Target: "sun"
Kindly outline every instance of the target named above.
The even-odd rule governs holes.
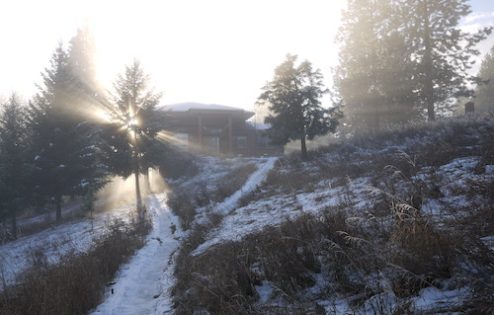
[[[337,49],[333,41],[340,22],[340,13],[347,0],[318,0],[254,1],[236,2],[213,0],[205,2],[184,0],[186,1],[143,1],[142,5],[136,6],[134,2],[124,1],[118,4],[119,14],[107,14],[114,11],[114,5],[103,3],[90,12],[89,18],[96,40],[96,59],[98,80],[110,91],[118,73],[136,57],[151,76],[153,86],[164,93],[163,101],[169,104],[190,101],[222,104],[240,107],[251,110],[265,82],[271,78],[273,70],[284,58],[287,53],[297,54],[301,60],[307,59],[323,71],[326,85],[330,85],[331,76],[330,70],[337,62]]]

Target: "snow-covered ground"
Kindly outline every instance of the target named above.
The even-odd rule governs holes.
[[[269,172],[274,166],[277,159],[276,157],[272,157],[265,160],[251,176],[247,180],[241,188],[222,202],[213,207],[217,212],[223,215],[229,215],[225,218],[228,220],[235,220],[239,218],[229,212],[234,211],[239,201],[242,197],[256,189],[266,178]],[[209,241],[207,241],[198,247],[192,254],[197,255],[202,253],[212,246],[224,240],[233,240],[231,233],[234,233],[236,237],[240,230],[231,230],[229,226],[222,229],[223,233],[217,232],[219,236],[212,236]],[[246,222],[236,222],[239,224],[234,227],[237,227]],[[254,217],[253,220],[259,219]],[[264,219],[263,222],[267,222]]]
[[[346,185],[334,186],[326,179],[320,181],[311,192],[295,192],[284,194],[277,194],[268,198],[262,198],[239,208],[232,207],[228,200],[219,206],[220,209],[225,208],[224,214],[228,214],[219,226],[209,233],[206,241],[194,251],[193,256],[203,253],[210,247],[233,240],[240,240],[245,236],[260,231],[267,226],[277,226],[289,219],[293,220],[304,214],[316,214],[329,207],[336,207],[344,204],[348,207],[351,206],[352,210],[365,209],[372,205],[376,197],[382,194],[382,190],[372,185],[370,177],[361,177],[347,182]],[[471,204],[465,195],[452,194],[452,191],[460,191],[471,181],[494,180],[494,173],[491,168],[487,167],[486,174],[477,175],[472,172],[479,160],[479,157],[466,157],[453,160],[437,169],[433,175],[439,179],[441,184],[440,190],[443,196],[439,198],[430,198],[425,200],[421,210],[432,217],[439,216],[444,219],[445,209],[460,209]],[[429,174],[419,173],[416,177],[426,181]],[[351,193],[351,199],[346,198],[346,192]]]
[[[179,225],[178,218],[174,215],[166,204],[166,193],[149,197],[148,209],[152,220],[152,230],[147,238],[146,245],[138,251],[135,255],[119,272],[113,286],[108,289],[107,296],[104,302],[92,314],[116,315],[153,314],[163,314],[171,310],[171,304],[169,296],[169,289],[173,284],[173,256],[179,246],[182,234]]]
[[[394,221],[392,203],[416,207],[424,221],[432,225],[437,233],[447,235],[455,231],[455,220],[467,218],[487,205],[489,196],[481,190],[491,186],[494,179],[494,166],[491,160],[485,160],[479,144],[480,132],[475,128],[469,128],[461,134],[448,129],[436,133],[426,131],[425,136],[412,133],[406,139],[397,138],[388,143],[367,144],[344,144],[331,150],[314,153],[314,159],[308,162],[288,158],[280,161],[274,172],[272,182],[262,186],[249,200],[243,200],[240,207],[230,205],[226,200],[214,208],[224,216],[221,222],[206,234],[204,242],[191,252],[193,262],[204,263],[222,258],[213,255],[230,254],[230,247],[218,248],[223,244],[237,241],[239,246],[243,246],[242,240],[248,235],[255,234],[255,238],[249,238],[245,246],[252,245],[251,240],[260,240],[272,230],[266,227],[281,226],[288,220],[293,222],[302,215],[310,214],[324,222],[324,215],[333,211],[345,211],[347,225],[369,232],[369,240],[374,242],[372,229],[377,226],[387,233],[393,228]],[[347,296],[336,294],[324,295],[332,284],[316,281],[321,274],[313,274],[317,284],[306,291],[321,291],[304,296],[305,292],[297,292],[297,297],[311,307],[317,304],[329,314],[377,314],[376,310],[382,310],[384,314],[395,313],[407,305],[415,312],[429,314],[460,309],[470,302],[475,291],[474,284],[464,280],[469,271],[456,264],[448,277],[438,279],[405,298],[394,293],[396,280],[393,276],[403,271],[382,269],[382,281],[364,280],[360,284],[368,288],[377,283],[384,284],[378,288]],[[279,280],[268,281],[261,276],[260,283],[255,286],[257,300],[254,305],[261,308],[290,307],[290,299],[280,302]],[[486,230],[480,239],[492,250],[494,243],[490,230]],[[199,278],[209,279],[216,276],[205,269],[197,268]],[[194,294],[194,285],[183,296],[185,301]],[[375,243],[381,245],[379,237],[382,231],[377,231]],[[441,132],[451,143],[443,144]],[[299,183],[295,185],[283,183],[284,179]],[[305,307],[297,301],[295,307]],[[258,258],[263,262],[272,258]]]
[[[127,223],[134,207],[130,206],[119,207],[107,212],[96,215],[93,220],[88,218],[55,226],[34,234],[26,236],[0,246],[0,262],[2,277],[7,285],[15,283],[25,269],[30,267],[34,260],[46,259],[47,263],[56,263],[63,256],[70,252],[84,252],[90,248],[94,240],[100,237],[108,231],[108,227],[116,220],[120,220]]]
[[[174,257],[183,235],[178,219],[166,205],[167,197],[166,192],[147,197],[146,201],[152,220],[152,230],[145,244],[126,265],[121,268],[113,286],[108,289],[105,301],[94,310],[94,314],[164,314],[172,309],[168,291],[173,284]],[[0,246],[0,274],[5,284],[10,285],[21,279],[23,271],[32,266],[33,262],[42,260],[50,264],[56,263],[65,255],[72,252],[83,252],[88,250],[96,239],[104,235],[114,220],[128,222],[133,214],[134,206],[130,205],[113,208],[98,214],[92,219],[87,218],[79,219],[55,226],[34,234],[26,236]],[[219,210],[226,213],[233,209],[241,197],[256,188],[264,179],[276,160],[275,158],[236,158],[223,160],[204,156],[200,161],[200,173],[191,178],[180,181],[184,187],[195,187],[207,183],[214,190],[214,183],[219,181],[231,171],[237,167],[250,163],[255,163],[259,167],[248,179],[241,189],[217,205]],[[24,220],[27,225],[45,220],[45,215]],[[67,211],[72,211],[78,206],[72,206]]]
[[[149,204],[153,227],[152,231],[148,237],[146,245],[136,253],[129,263],[124,266],[116,277],[115,284],[108,290],[106,299],[92,314],[116,315],[153,314],[166,314],[173,311],[169,292],[174,283],[173,273],[174,269],[174,257],[184,233],[181,231],[178,219],[166,204],[166,195],[162,194],[151,198]],[[241,188],[223,201],[214,207],[223,213],[227,213],[234,208],[242,196],[254,190],[265,178],[276,162],[276,158],[257,159],[258,169],[251,174]],[[217,170],[216,177],[221,166],[217,165],[218,161],[210,158],[206,163],[217,167],[203,169],[202,173],[189,180],[184,184],[197,183],[211,175],[211,171]],[[245,163],[251,159],[238,159],[234,164]]]

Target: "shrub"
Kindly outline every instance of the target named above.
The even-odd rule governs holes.
[[[181,225],[184,230],[189,229],[193,221],[196,214],[195,205],[187,194],[182,192],[172,192],[174,191],[168,193],[168,206],[172,209],[173,213],[179,217]]]
[[[128,226],[115,222],[111,227],[110,233],[97,240],[90,250],[85,253],[74,253],[64,256],[58,264],[50,265],[43,263],[44,259],[37,259],[40,263],[35,265],[24,274],[19,284],[6,288],[0,295],[0,314],[21,315],[37,314],[41,315],[64,314],[85,314],[100,303],[107,283],[112,280],[122,263],[126,262],[133,253],[144,244],[144,238],[150,227],[148,223]]]

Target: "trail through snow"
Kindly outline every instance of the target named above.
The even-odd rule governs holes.
[[[148,237],[146,245],[121,269],[115,283],[107,294],[106,299],[91,315],[134,315],[167,314],[173,312],[172,304],[169,294],[170,289],[174,283],[173,273],[174,269],[174,256],[180,244],[183,233],[180,229],[179,221],[166,204],[166,194],[150,196],[148,208],[152,217],[153,227],[152,231]],[[266,177],[268,172],[272,169],[277,158],[268,158],[256,171],[251,174],[243,186],[237,191],[218,205],[218,210],[225,214],[233,210],[242,196],[254,190]]]
[[[163,314],[171,310],[171,302],[169,298],[169,289],[173,284],[173,256],[179,245],[182,234],[178,220],[166,204],[166,194],[160,194],[149,197],[148,210],[151,216],[153,227],[145,245],[120,271],[117,277],[116,282],[109,291],[106,299],[92,314],[97,315],[114,315]]]
[[[265,180],[268,173],[273,167],[278,158],[276,157],[272,157],[267,159],[265,163],[252,173],[241,188],[230,196],[228,197],[222,202],[216,206],[217,210],[223,214],[226,215],[236,207],[241,197],[253,191],[261,182]]]
[[[237,207],[238,203],[243,196],[253,191],[260,184],[265,180],[270,170],[274,167],[275,163],[278,159],[277,157],[273,157],[266,159],[263,165],[259,166],[257,170],[251,174],[245,183],[240,189],[220,203],[215,206],[218,212],[222,213],[223,215],[227,215]],[[198,255],[203,253],[212,246],[222,242],[223,240],[218,237],[212,237],[202,244],[197,247],[191,254],[194,255]]]

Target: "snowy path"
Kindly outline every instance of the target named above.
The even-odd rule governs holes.
[[[265,163],[252,173],[242,187],[232,195],[228,197],[221,203],[216,205],[217,210],[223,214],[226,215],[236,207],[240,199],[245,195],[251,192],[262,182],[266,179],[268,173],[273,167],[278,158],[276,157],[272,157],[267,159]]]
[[[168,293],[169,289],[173,284],[173,255],[180,244],[180,238],[181,234],[178,219],[170,210],[166,204],[166,193],[149,197],[148,210],[152,219],[153,228],[147,239],[147,243],[121,270],[117,276],[116,283],[112,288],[114,294],[109,294],[104,302],[94,311],[93,315],[117,315],[162,314],[171,310],[171,303]]]
[[[180,244],[182,233],[178,219],[170,210],[166,204],[166,194],[150,197],[148,208],[152,217],[153,229],[147,239],[147,243],[121,270],[113,287],[113,294],[108,294],[106,300],[91,314],[96,315],[134,315],[167,314],[173,312],[172,304],[169,294],[169,289],[173,286],[174,256]],[[217,209],[225,214],[234,209],[241,197],[255,189],[266,177],[268,172],[272,169],[277,158],[268,158],[247,180],[241,189],[217,205]],[[173,233],[172,225],[177,230]]]
[[[245,195],[251,192],[266,179],[268,174],[270,170],[274,167],[275,163],[278,159],[277,157],[272,157],[267,159],[265,163],[259,167],[256,171],[252,173],[245,183],[240,189],[220,203],[215,206],[218,212],[227,215],[236,208],[240,199]],[[222,233],[214,230],[213,233],[209,235],[209,239],[198,247],[192,252],[192,255],[199,255],[203,253],[212,246],[222,242],[224,240],[213,235],[220,234]]]

